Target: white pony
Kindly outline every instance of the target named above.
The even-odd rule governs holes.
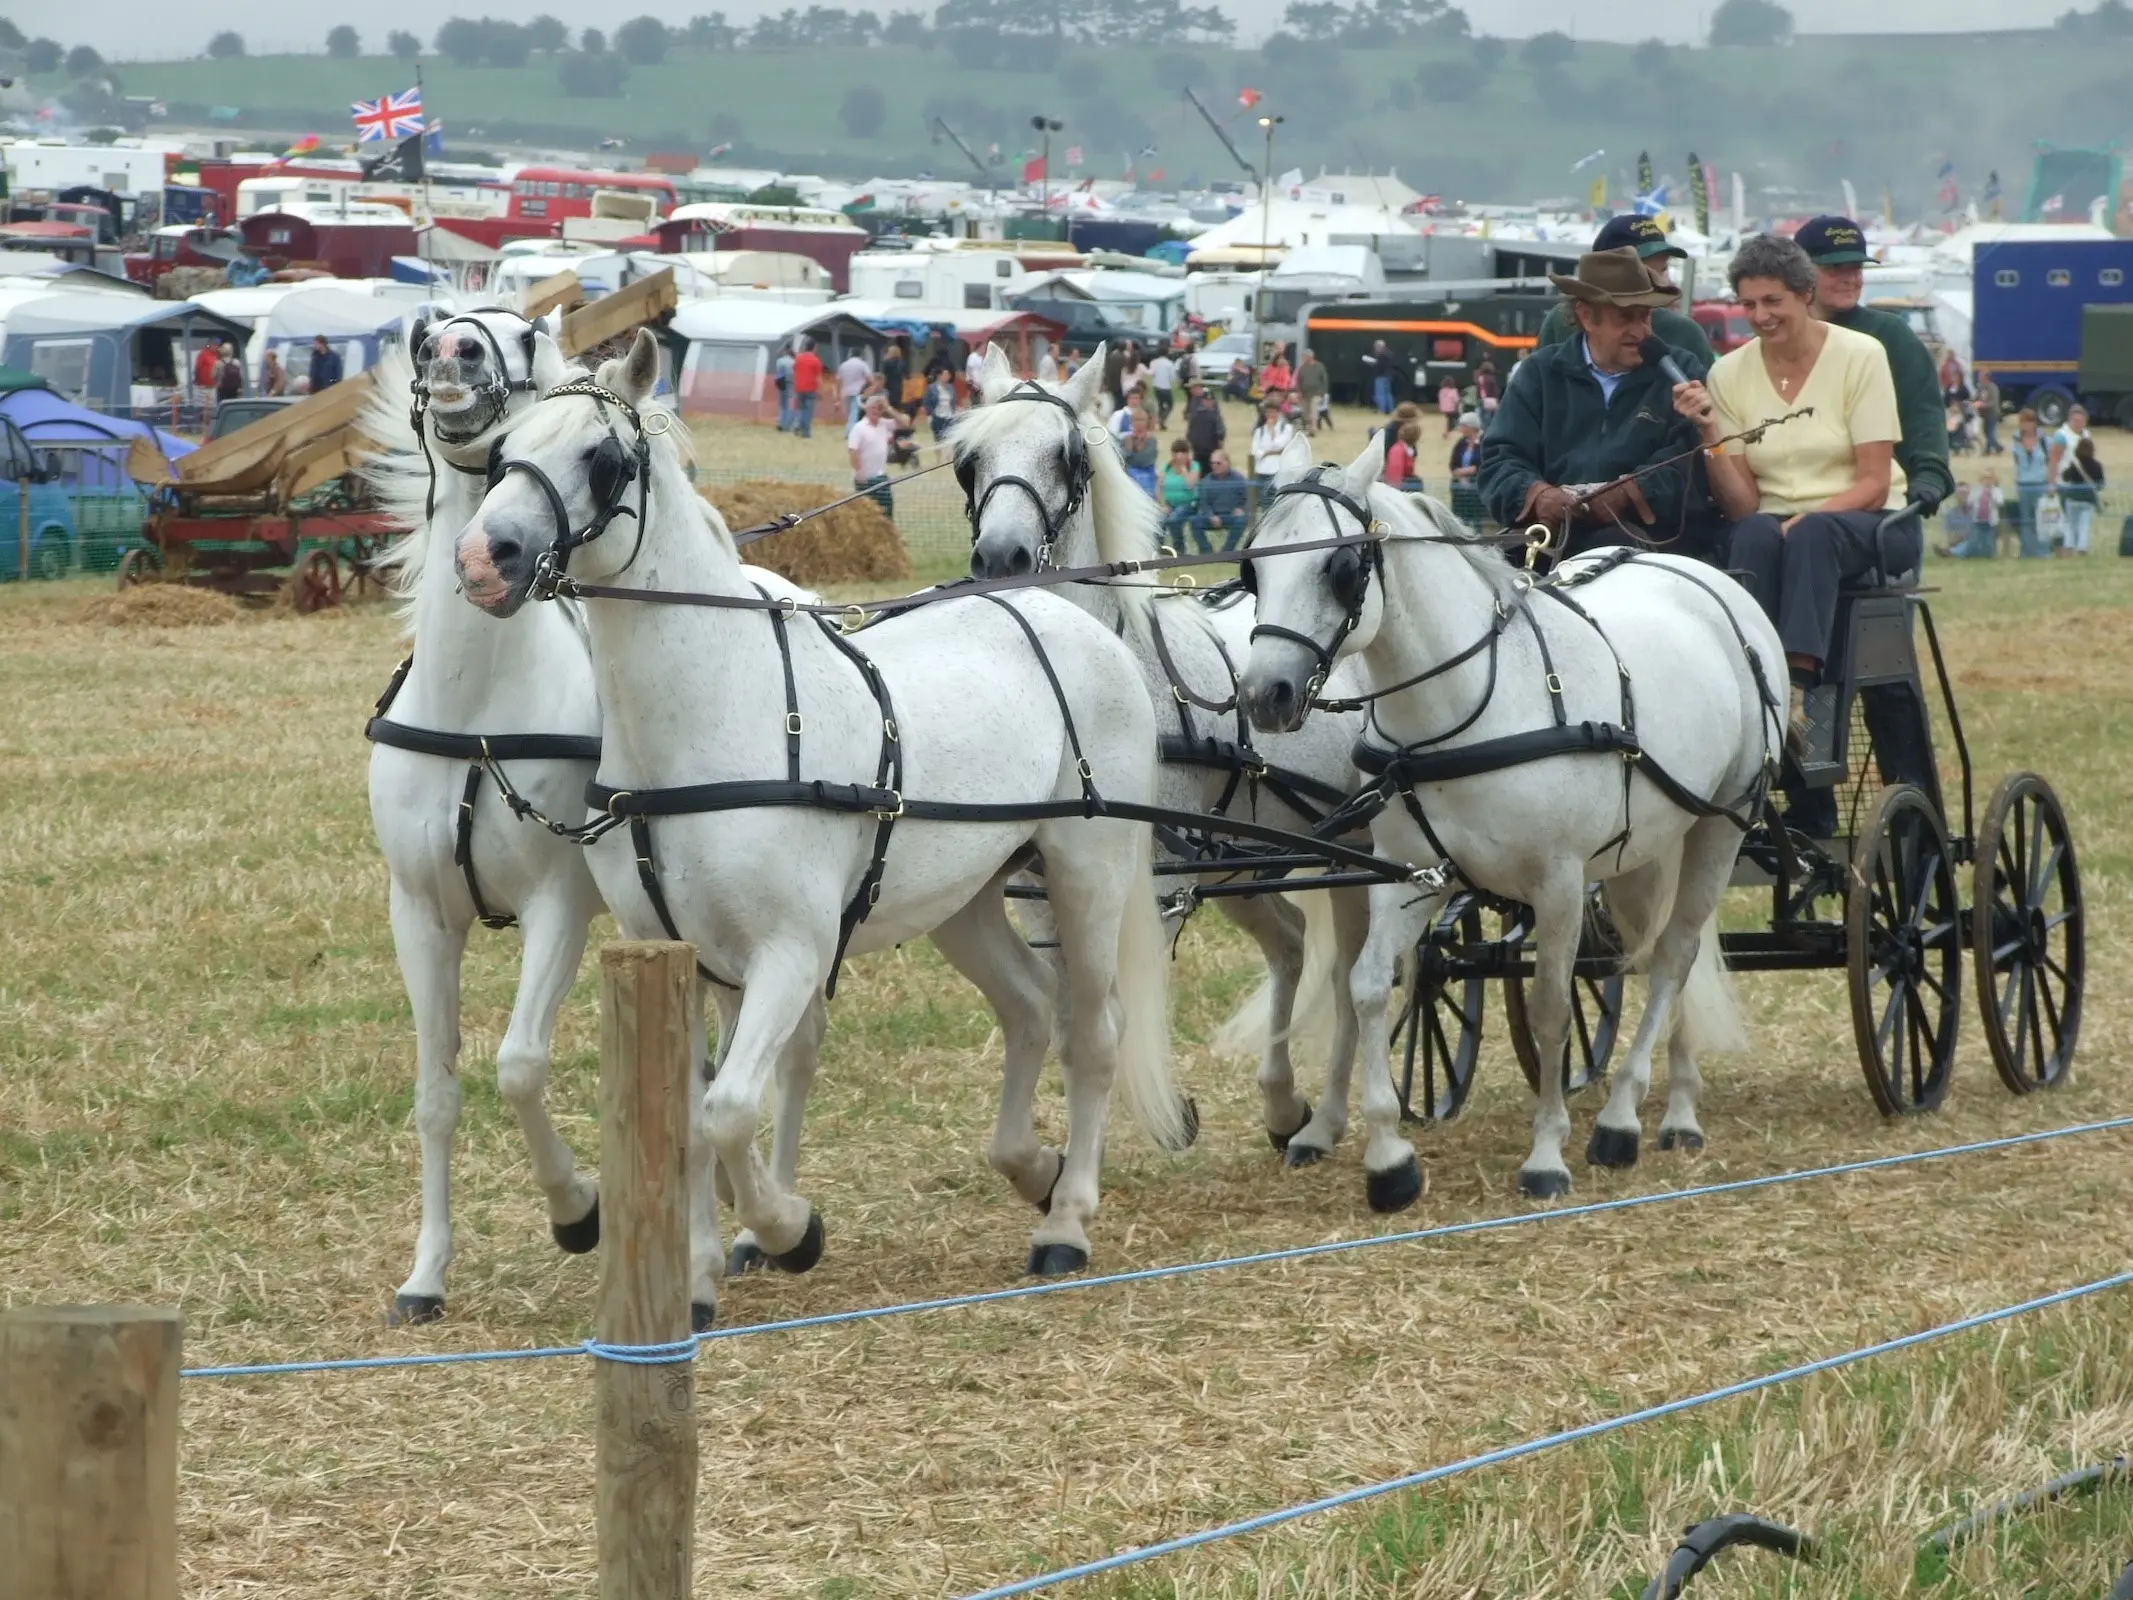
[[[1184,593],[1143,583],[1070,584],[1059,589],[1125,641],[1154,705],[1163,755],[1157,800],[1166,808],[1223,815],[1294,830],[1307,830],[1356,787],[1348,750],[1361,727],[1361,713],[1320,715],[1298,730],[1253,738],[1241,711],[1210,709],[1232,703],[1254,609],[1248,597],[1218,615]],[[985,404],[960,418],[951,436],[972,519],[972,576],[991,579],[1039,569],[1145,559],[1157,553],[1162,520],[1155,501],[1130,478],[1106,426],[1093,414],[1104,364],[1100,348],[1067,384],[1018,383],[1003,351],[989,345],[981,378]],[[1330,901],[1333,932],[1329,964],[1335,1029],[1326,1090],[1316,1110],[1296,1092],[1291,1054],[1292,1016],[1306,962],[1305,917],[1287,897],[1274,893],[1214,900],[1259,945],[1268,967],[1257,1074],[1266,1133],[1291,1167],[1327,1156],[1344,1131],[1356,1034],[1347,978],[1368,928],[1367,890],[1305,891]],[[1162,879],[1164,889],[1212,881],[1204,876]],[[1274,772],[1264,783],[1247,769],[1257,761]]]
[[[583,615],[573,604],[540,607],[500,628],[461,603],[453,563],[456,540],[482,498],[493,440],[541,394],[574,375],[546,324],[493,309],[446,318],[417,331],[420,373],[396,352],[381,369],[363,429],[380,450],[364,467],[385,508],[410,530],[379,563],[402,598],[414,649],[373,731],[370,790],[374,826],[389,868],[392,931],[417,1030],[416,1122],[421,1151],[422,1204],[414,1267],[395,1297],[394,1320],[418,1324],[442,1317],[452,1242],[449,1163],[462,1101],[457,1070],[461,968],[468,932],[477,918],[516,923],[523,942],[519,988],[498,1056],[498,1088],[519,1118],[558,1246],[578,1254],[599,1243],[597,1191],[549,1120],[543,1103],[556,1015],[574,980],[600,897],[581,847],[513,814],[481,771],[472,739],[505,736],[584,745],[581,757],[502,760],[513,789],[548,816],[582,816],[584,786],[596,771],[600,718]],[[814,1061],[811,1049],[793,1061],[785,1093],[804,1098]],[[779,594],[813,598],[770,572],[749,568],[750,579]],[[777,1159],[788,1174],[796,1157],[797,1120],[789,1140],[781,1117]],[[405,397],[418,384],[424,403],[412,418]]]
[[[1414,1167],[1413,1151],[1400,1136],[1388,1062],[1387,1005],[1397,959],[1417,942],[1457,880],[1533,907],[1537,964],[1528,1004],[1540,1061],[1563,1060],[1586,883],[1600,881],[1633,963],[1649,962],[1649,1002],[1586,1152],[1593,1165],[1633,1165],[1656,1039],[1668,1032],[1670,1077],[1660,1148],[1700,1148],[1698,1050],[1746,1048],[1745,1034],[1718,958],[1715,915],[1749,817],[1758,806],[1779,747],[1785,663],[1776,633],[1751,597],[1720,571],[1685,559],[1645,554],[1607,571],[1622,551],[1567,562],[1557,600],[1467,533],[1445,508],[1381,485],[1382,440],[1345,469],[1311,469],[1307,446],[1291,447],[1249,550],[1262,621],[1242,686],[1253,720],[1268,728],[1294,727],[1310,710],[1304,687],[1328,654],[1355,654],[1375,699],[1368,743],[1393,756],[1372,833],[1380,855],[1449,866],[1439,893],[1395,885],[1371,890],[1371,933],[1352,983],[1364,1044],[1365,1165],[1375,1184]],[[1521,1192],[1545,1199],[1571,1188],[1561,1149],[1570,1127],[1560,1072],[1541,1071],[1533,1150],[1520,1173]],[[1282,556],[1284,546],[1375,531],[1382,542]],[[1515,735],[1538,735],[1523,749],[1476,749]],[[1476,770],[1454,776],[1463,750]],[[1559,753],[1533,757],[1552,738]]]
[[[1085,1266],[1113,1069],[1139,1122],[1162,1145],[1184,1143],[1183,1111],[1168,1071],[1166,961],[1149,875],[1149,827],[1084,811],[1090,794],[1146,805],[1155,789],[1154,718],[1118,641],[1068,602],[1043,594],[943,602],[868,629],[854,646],[803,613],[782,618],[756,596],[723,529],[704,539],[664,412],[651,406],[657,345],[642,333],[626,358],[544,400],[508,437],[497,480],[457,544],[466,599],[499,618],[517,613],[550,563],[591,585],[724,598],[725,608],[588,596],[586,609],[605,730],[600,779],[609,812],[633,824],[591,848],[592,868],[625,931],[657,938],[670,926],[698,948],[724,1023],[721,1065],[702,1102],[692,1181],[692,1298],[699,1327],[715,1315],[720,1192],[774,1263],[803,1268],[821,1251],[821,1219],[752,1149],[762,1094],[781,1053],[808,1017],[842,953],[879,949],[928,932],[1000,1014],[1008,1061],[991,1160],[1026,1198],[1046,1208],[1027,1265],[1036,1274]],[[1037,1143],[1031,1104],[1051,1025],[1051,971],[1007,921],[1001,887],[1039,849],[1060,930],[1069,1135],[1063,1157]],[[928,820],[929,805],[1022,807],[1016,820]],[[639,876],[640,845],[659,901]]]

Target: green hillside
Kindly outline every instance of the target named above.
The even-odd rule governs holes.
[[[946,51],[914,47],[672,52],[657,66],[631,68],[618,98],[569,98],[559,87],[559,56],[508,69],[423,60],[428,103],[458,140],[587,143],[618,136],[631,152],[734,144],[732,160],[849,175],[971,172],[955,148],[934,138],[929,119],[942,115],[982,152],[997,141],[1009,163],[1030,141],[1028,115],[1043,111],[1067,122],[1054,147],[1082,146],[1088,174],[1117,176],[1129,155],[1153,146],[1170,182],[1238,174],[1181,94],[1189,82],[1223,116],[1237,111],[1236,90],[1253,85],[1284,118],[1275,167],[1397,170],[1418,188],[1471,198],[1512,199],[1583,192],[1591,173],[1572,178],[1571,163],[1600,147],[1620,195],[1642,147],[1662,171],[1683,172],[1688,149],[1759,184],[1792,184],[1826,195],[1848,176],[1871,206],[1887,184],[1907,212],[1930,206],[1940,161],[1953,159],[1967,194],[1996,166],[2016,204],[2035,143],[2101,144],[2121,130],[2125,46],[2100,49],[2059,33],[1902,40],[1811,37],[1774,49],[1693,50],[1581,44],[1565,65],[1532,67],[1514,43],[1492,69],[1464,42],[1368,51],[1294,42],[1260,51],[1062,48],[1044,72],[962,70]],[[412,70],[393,59],[308,56],[123,65],[122,91],[169,101],[174,118],[203,123],[213,107],[238,107],[237,128],[345,137],[345,103],[407,85]],[[1258,129],[1241,114],[1232,128],[1256,161]],[[865,86],[880,92],[878,125],[866,103]]]

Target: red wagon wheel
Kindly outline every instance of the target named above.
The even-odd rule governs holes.
[[[330,550],[320,549],[312,552],[298,567],[292,578],[295,608],[300,614],[311,614],[337,605],[341,602],[342,590],[339,562]]]
[[[127,550],[122,556],[117,572],[117,586],[121,590],[160,580],[162,575],[162,561],[159,553],[150,547],[136,547]]]

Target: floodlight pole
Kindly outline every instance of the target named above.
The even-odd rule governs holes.
[[[1033,115],[1030,120],[1032,128],[1040,133],[1042,145],[1040,160],[1040,209],[1048,221],[1049,163],[1049,149],[1051,133],[1063,130],[1063,123],[1058,119],[1042,115]]]
[[[1280,116],[1259,116],[1258,121],[1265,134],[1265,154],[1262,178],[1262,231],[1260,265],[1261,275],[1253,300],[1253,359],[1256,364],[1260,351],[1260,336],[1263,325],[1264,302],[1269,274],[1267,260],[1270,244],[1271,196],[1274,129],[1286,119]]]

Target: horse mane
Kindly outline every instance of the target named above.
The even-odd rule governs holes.
[[[1445,504],[1426,494],[1409,494],[1381,481],[1369,485],[1366,497],[1369,507],[1398,531],[1431,539],[1456,551],[1488,589],[1492,598],[1509,605],[1521,602],[1522,584],[1519,571],[1503,558],[1498,546],[1460,520]]]

